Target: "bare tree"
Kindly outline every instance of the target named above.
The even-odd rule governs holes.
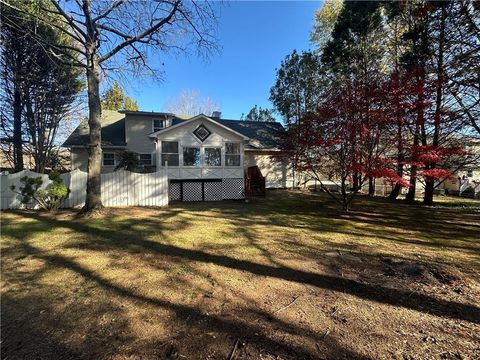
[[[74,40],[74,45],[67,47],[54,45],[41,38],[37,38],[48,50],[52,56],[65,62],[83,68],[86,74],[89,112],[88,119],[90,134],[88,149],[88,172],[86,202],[82,212],[89,212],[102,207],[101,196],[101,101],[99,87],[101,75],[107,71],[119,72],[132,71],[136,74],[144,73],[155,74],[156,70],[149,64],[148,57],[154,52],[164,52],[168,51],[185,52],[195,47],[202,55],[216,48],[215,30],[216,26],[216,10],[211,2],[172,0],[142,1],[128,1],[124,0],[104,1],[78,0],[74,1],[45,0],[37,2],[41,12],[37,16],[38,20],[61,31],[67,36]],[[28,11],[16,7],[14,0],[0,0],[1,4],[20,12]],[[9,21],[16,21],[13,16]]]
[[[204,114],[210,116],[215,111],[220,110],[220,106],[214,100],[209,97],[200,97],[198,92],[195,90],[189,89],[191,90],[182,90],[176,97],[171,99],[166,103],[165,108],[166,111],[181,115],[192,115]]]

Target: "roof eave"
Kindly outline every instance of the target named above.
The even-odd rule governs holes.
[[[221,127],[222,128],[239,136],[243,139],[246,140],[250,140],[250,138],[234,130],[203,114],[200,114],[175,125],[166,128],[150,134],[148,136],[151,138],[157,138],[159,134],[161,134],[167,132],[171,130],[185,125],[186,124],[196,120],[200,118],[203,118]]]

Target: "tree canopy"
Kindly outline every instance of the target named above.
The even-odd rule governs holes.
[[[35,11],[36,1],[25,3],[19,1],[14,3],[26,12],[18,12],[9,7],[2,6],[1,18],[2,22],[2,42],[0,59],[2,72],[2,106],[1,119],[2,149],[6,159],[10,160],[17,171],[23,169],[23,155],[29,155],[33,158],[36,172],[42,172],[47,168],[55,167],[57,158],[55,149],[58,137],[64,127],[70,123],[78,106],[79,94],[84,88],[81,70],[50,55],[43,45],[37,41],[34,36],[41,37],[55,46],[72,46],[72,40],[64,35],[59,28],[48,26],[26,11]],[[8,20],[13,17],[17,20],[14,23]],[[31,29],[35,29],[35,35],[31,34]],[[59,24],[59,19],[55,18]]]
[[[107,110],[115,110],[113,111],[124,110],[137,111],[139,110],[137,101],[129,97],[125,94],[123,89],[116,80],[113,85],[104,92],[102,96],[102,109]]]
[[[276,120],[271,111],[271,110],[265,108],[259,107],[256,105],[252,107],[245,117],[245,120],[250,121],[276,122]]]
[[[197,90],[191,89],[186,90],[181,90],[179,94],[173,98],[168,101],[165,105],[165,109],[166,111],[180,115],[194,116],[199,114],[203,114],[208,116],[212,115],[214,111],[219,111],[220,107],[218,103],[211,98],[207,96],[203,97],[199,94]]]
[[[322,69],[321,69],[319,56],[311,52],[302,52],[300,55],[295,49],[291,54],[287,55],[276,72],[276,80],[270,91],[270,100],[273,104],[275,109],[283,118],[287,125],[298,123],[300,118],[310,111],[314,111],[321,94],[319,93]]]
[[[313,29],[310,36],[310,42],[316,47],[317,51],[321,53],[324,47],[330,39],[339,14],[343,7],[343,0],[324,0],[322,6],[315,13]]]
[[[368,183],[368,193],[374,195],[376,180],[393,184],[392,198],[398,197],[401,187],[406,188],[407,200],[414,201],[419,182],[424,186],[423,203],[432,205],[434,189],[450,179],[453,172],[479,159],[477,154],[473,154],[467,149],[478,126],[479,91],[478,73],[480,50],[478,39],[480,18],[475,12],[475,5],[468,1],[453,2],[419,1],[391,2],[362,1],[332,2],[325,3],[318,12],[311,39],[317,46],[317,58],[305,67],[296,51],[286,57],[277,73],[276,81],[271,91],[271,101],[289,126],[294,167],[320,180],[332,177],[332,170],[341,189],[344,208],[348,207],[348,201]]]

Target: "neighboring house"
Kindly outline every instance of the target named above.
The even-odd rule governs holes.
[[[11,173],[15,173],[13,154],[13,144],[5,142],[0,145],[0,172]],[[51,154],[51,159],[54,160],[55,169],[63,172],[70,170],[70,163],[69,165],[70,154],[68,150],[64,149],[54,149]],[[26,142],[23,146],[23,161],[24,169],[33,170],[35,169],[35,159],[32,153],[31,145]],[[46,172],[52,171],[51,164],[45,168]]]
[[[140,165],[148,171],[165,168],[170,182],[170,199],[175,200],[214,200],[244,197],[245,177],[250,173],[247,168],[258,166],[268,188],[284,188],[292,185],[292,171],[287,161],[280,157],[285,153],[281,145],[285,131],[281,123],[245,121],[221,119],[219,111],[209,117],[202,114],[185,120],[171,113],[133,111],[104,111],[102,118],[102,173],[113,172],[123,151],[137,152]],[[71,149],[71,168],[86,171],[87,167],[88,123],[84,120],[62,145]]]

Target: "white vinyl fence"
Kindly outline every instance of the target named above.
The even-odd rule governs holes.
[[[101,183],[102,199],[103,205],[108,207],[121,206],[166,206],[168,203],[168,180],[165,169],[152,173],[135,173],[123,170],[119,170],[114,172],[101,175]],[[1,191],[1,209],[17,209],[25,207],[21,202],[21,196],[17,193],[22,185],[20,179],[25,176],[32,177],[43,177],[43,183],[42,188],[47,188],[51,182],[46,174],[40,174],[29,170],[25,170],[14,174],[1,175],[0,179]],[[87,173],[81,171],[77,169],[67,173],[61,174],[62,181],[70,190],[69,197],[63,202],[62,207],[66,208],[81,207],[85,203],[86,191]],[[12,185],[17,189],[14,191],[10,190]],[[33,203],[26,207],[33,207]]]

